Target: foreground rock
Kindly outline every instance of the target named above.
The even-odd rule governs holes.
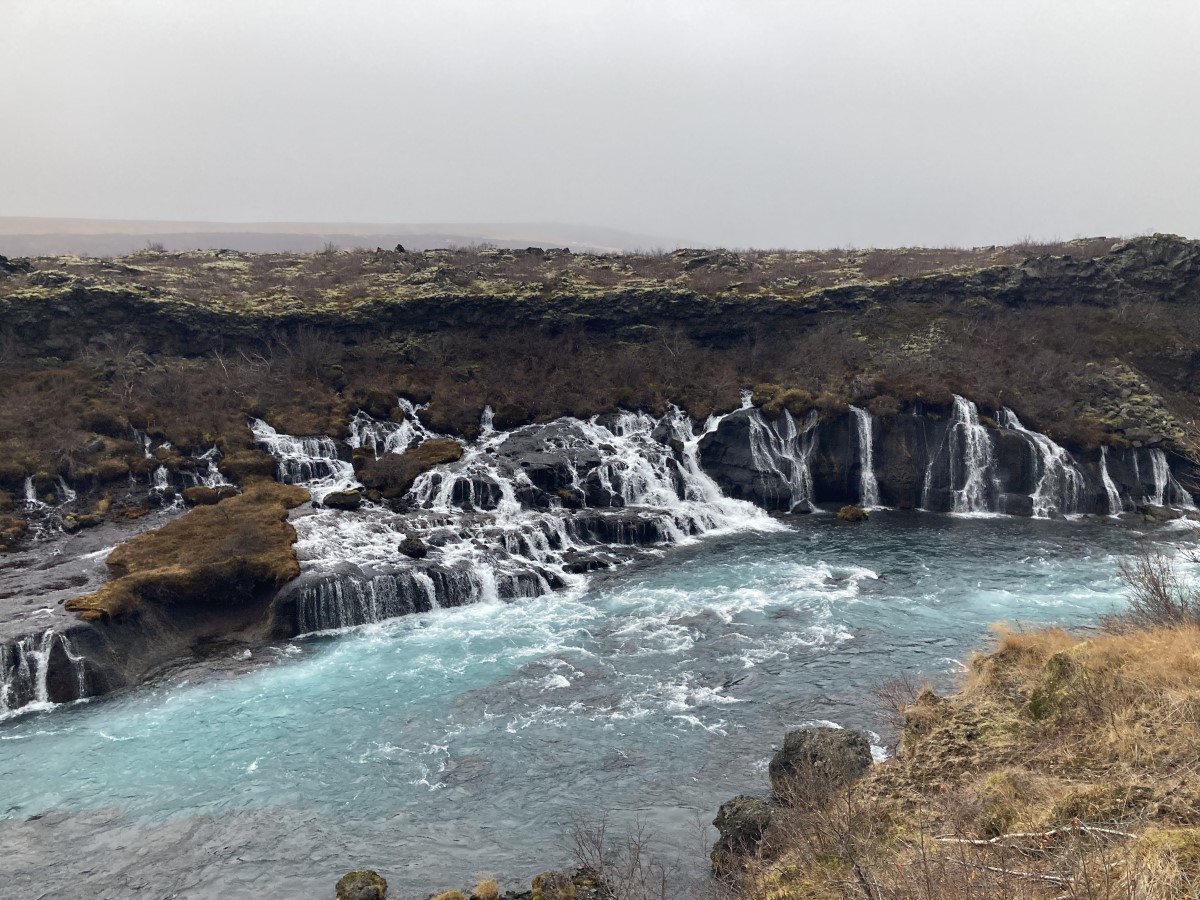
[[[336,889],[336,900],[385,900],[388,888],[387,881],[375,871],[369,870],[356,870],[347,873],[339,879]]]
[[[768,772],[773,794],[782,803],[790,803],[816,795],[822,795],[857,780],[869,770],[873,762],[869,739],[861,731],[824,727],[813,727],[787,732],[783,746],[771,759]]]
[[[780,807],[801,806],[807,808],[822,804],[832,792],[861,778],[871,769],[873,762],[869,739],[860,731],[826,727],[810,727],[787,732],[783,745],[771,759],[768,772],[773,795],[772,799],[739,796],[722,804],[713,823],[720,835],[710,854],[713,872],[724,878],[734,877],[748,858],[767,856],[769,830],[778,817]]]
[[[741,858],[752,855],[756,852],[774,815],[775,808],[770,801],[742,795],[722,804],[713,823],[720,835],[712,850],[710,857],[713,869],[717,873],[725,874],[735,870]]]

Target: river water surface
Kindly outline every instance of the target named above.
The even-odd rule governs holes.
[[[11,896],[246,898],[331,896],[336,877],[349,868],[375,867],[393,883],[396,897],[420,897],[491,873],[513,888],[541,869],[570,863],[568,834],[573,817],[644,820],[664,852],[696,871],[706,863],[697,824],[710,822],[719,804],[737,793],[765,793],[767,760],[787,729],[819,721],[868,729],[882,754],[892,738],[871,688],[902,672],[949,687],[964,657],[998,620],[1083,625],[1120,604],[1115,562],[1147,538],[1101,520],[1059,522],[878,512],[864,525],[848,526],[826,515],[797,519],[784,529],[712,536],[591,581],[586,591],[432,612],[257,652],[258,667],[232,675],[196,668],[185,680],[0,722],[0,881]]]

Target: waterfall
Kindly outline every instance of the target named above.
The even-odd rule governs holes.
[[[923,505],[928,508],[935,485],[934,480],[938,461],[945,455],[949,488],[952,498],[951,511],[958,513],[986,512],[990,510],[990,496],[998,492],[994,469],[990,434],[980,422],[976,405],[960,396],[954,395],[952,417],[941,448],[932,457],[927,468],[923,493]]]
[[[206,468],[204,474],[196,476],[199,484],[210,488],[231,487],[232,485],[219,470],[218,463],[222,456],[218,448],[214,446],[204,453],[194,457],[196,461],[205,463]]]
[[[860,505],[867,509],[880,507],[880,502],[877,479],[873,470],[873,442],[872,417],[867,410],[851,405],[849,408],[854,425],[859,454],[860,478]]]
[[[0,645],[0,720],[19,709],[44,709],[52,704],[49,691],[49,665],[55,641],[59,642],[64,654],[75,670],[78,699],[87,695],[86,671],[82,657],[75,654],[66,636],[49,629],[40,634],[24,636],[11,644]]]
[[[44,508],[45,505],[37,496],[32,477],[26,477],[23,490],[23,503],[26,510],[32,511]]]
[[[1171,471],[1164,451],[1158,448],[1153,448],[1146,451],[1150,458],[1154,483],[1154,493],[1146,498],[1148,503],[1157,506],[1173,506],[1186,509],[1195,509],[1196,505],[1190,494],[1175,479]]]
[[[356,413],[349,426],[350,435],[347,442],[352,449],[370,448],[377,459],[387,453],[401,453],[435,435],[420,422],[419,413],[422,408],[402,398],[398,402],[399,407],[405,414],[402,422],[380,421],[361,411]]]
[[[1084,476],[1069,453],[1050,438],[1024,427],[1014,412],[1007,408],[1000,410],[999,421],[1001,426],[1024,435],[1029,443],[1033,454],[1037,483],[1032,496],[1035,517],[1046,517],[1056,514],[1068,515],[1079,512],[1085,496],[1086,484]]]
[[[775,487],[776,482],[787,489],[786,509],[791,511],[801,504],[811,503],[813,492],[810,459],[816,442],[818,414],[815,410],[809,412],[802,429],[798,429],[789,411],[784,409],[775,423],[768,422],[756,408],[748,413],[750,450],[754,468],[759,474],[760,488],[763,495],[774,500],[780,499]]]
[[[542,595],[558,588],[583,585],[584,573],[632,559],[635,547],[679,543],[715,529],[783,527],[748,502],[727,498],[700,466],[698,446],[702,437],[721,423],[716,416],[699,429],[674,406],[662,418],[629,412],[583,421],[571,418],[499,432],[485,413],[478,440],[464,446],[462,458],[419,475],[406,497],[407,513],[376,506],[349,516],[323,510],[293,520],[299,536],[296,547],[305,574],[284,592],[295,605],[295,627],[301,633],[351,626],[441,607]],[[396,548],[406,534],[425,540],[428,557],[409,561]],[[597,501],[587,508],[565,508],[563,495]],[[526,467],[532,459],[541,467],[534,482]],[[412,428],[423,429],[414,413]]]
[[[1118,515],[1123,511],[1123,506],[1119,491],[1109,473],[1107,463],[1107,446],[1102,445],[1100,467],[1102,481],[1107,497],[1110,517]]]
[[[165,491],[170,488],[168,472],[164,466],[159,466],[153,471],[151,490],[159,492]]]
[[[352,489],[361,487],[354,477],[353,465],[341,459],[336,442],[327,436],[303,437],[281,434],[261,419],[253,419],[250,426],[256,441],[275,457],[277,464],[277,479],[282,482],[304,486],[318,501],[331,491]]]

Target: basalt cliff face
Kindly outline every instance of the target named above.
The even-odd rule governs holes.
[[[852,506],[1043,517],[1124,515],[1159,520],[1196,515],[1195,392],[1200,315],[1200,245],[1175,237],[1072,246],[1013,263],[997,247],[983,261],[964,252],[932,271],[894,275],[906,251],[891,251],[882,277],[868,277],[868,255],[830,257],[804,276],[796,259],[691,251],[650,261],[665,268],[651,284],[637,274],[647,260],[493,251],[409,260],[395,252],[260,258],[236,254],[146,254],[121,261],[5,260],[0,286],[4,412],[0,417],[0,536],[10,555],[0,575],[0,712],[99,694],[158,675],[180,658],[482,600],[536,596],[715,528],[781,528],[779,517]],[[271,278],[317,279],[327,286],[280,295]]]

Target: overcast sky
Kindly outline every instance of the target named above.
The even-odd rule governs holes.
[[[241,221],[484,222],[556,221],[612,226],[684,241],[743,246],[977,245],[1035,238],[1170,231],[1200,237],[1200,2],[1192,0],[522,0],[0,0],[0,215]]]

